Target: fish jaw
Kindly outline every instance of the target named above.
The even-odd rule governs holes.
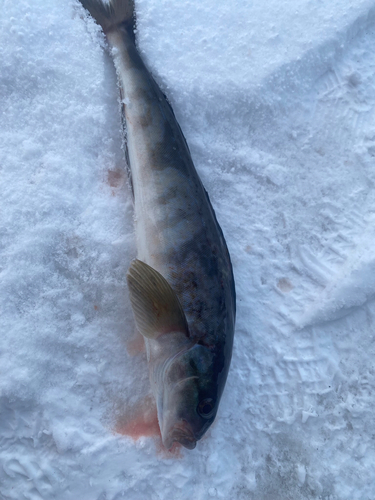
[[[172,448],[174,441],[179,443],[186,448],[191,450],[195,448],[197,440],[191,427],[189,423],[185,420],[181,419],[173,425],[173,427],[167,431],[162,432],[162,438],[163,444],[167,450]]]

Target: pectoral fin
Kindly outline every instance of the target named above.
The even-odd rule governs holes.
[[[176,294],[163,276],[157,271],[140,260],[136,259],[132,261],[127,274],[127,281],[129,289],[131,302],[137,328],[142,335],[153,340],[164,333],[180,332],[184,333],[189,337],[187,321],[179,300]]]

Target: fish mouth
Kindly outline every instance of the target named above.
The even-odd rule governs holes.
[[[197,441],[191,428],[187,421],[183,420],[184,421],[177,422],[169,432],[166,437],[163,441],[164,446],[168,449],[170,449],[174,442],[178,442],[186,448],[191,450],[196,447],[196,441]]]

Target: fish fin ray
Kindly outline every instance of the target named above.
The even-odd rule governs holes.
[[[128,25],[133,28],[135,19],[134,8],[134,0],[112,0],[108,3],[105,3],[101,0],[79,0],[83,6],[91,15],[102,28],[105,33],[119,25],[124,24]]]
[[[132,262],[127,273],[127,280],[133,312],[137,328],[142,335],[147,338],[155,339],[162,334],[178,332],[182,332],[189,338],[188,325],[182,307],[176,294],[167,281],[160,273],[150,266],[135,258]]]

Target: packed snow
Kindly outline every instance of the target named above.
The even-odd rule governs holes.
[[[193,452],[182,448],[168,452],[162,448],[155,421],[145,354],[136,335],[124,274],[136,254],[131,197],[126,178],[116,76],[101,30],[76,0],[0,0],[0,80],[1,114],[0,143],[0,500],[145,500],[182,500],[216,498],[228,500],[373,500],[375,496],[375,198],[375,6],[372,0],[291,0],[259,2],[236,0],[136,0],[138,45],[143,58],[170,101],[190,147],[193,159],[214,207],[232,257],[236,283],[238,312],[232,365],[217,420]]]

